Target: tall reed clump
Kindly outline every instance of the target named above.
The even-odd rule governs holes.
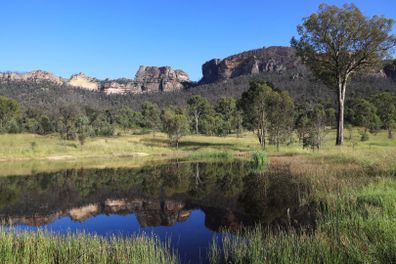
[[[27,232],[17,233],[0,229],[0,263],[23,263],[36,264],[59,263],[69,264],[80,263],[130,263],[135,264],[167,263],[179,263],[179,259],[169,246],[169,243],[161,243],[157,237],[140,236],[136,236],[128,238],[105,238],[81,234],[69,234],[65,236],[59,236],[41,231],[36,233]]]
[[[259,171],[264,171],[267,165],[267,154],[266,152],[261,150],[262,151],[256,151],[251,154],[251,159],[253,163],[254,169],[256,171],[261,172]]]

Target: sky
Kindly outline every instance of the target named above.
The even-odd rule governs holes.
[[[72,74],[82,72],[100,79],[125,77],[133,79],[139,65],[154,66],[168,66],[186,71],[192,80],[199,80],[202,76],[201,67],[204,62],[214,58],[223,58],[246,50],[263,47],[282,45],[289,45],[291,37],[296,35],[296,25],[300,24],[303,18],[316,11],[321,2],[342,6],[346,1],[331,0],[280,0],[276,1],[268,0],[156,0],[34,0],[2,0],[0,7],[1,36],[0,41],[0,71],[10,71],[25,72],[38,69],[42,69],[67,78]],[[396,19],[396,0],[355,0],[354,2],[366,16],[381,15]],[[396,25],[393,31],[396,35]]]

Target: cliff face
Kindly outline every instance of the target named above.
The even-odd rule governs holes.
[[[62,78],[54,75],[54,74],[44,71],[40,70],[36,70],[36,71],[29,72],[24,74],[13,72],[6,72],[0,73],[0,81],[31,81],[39,83],[39,82],[43,81],[47,81],[52,82],[57,85],[62,85],[65,81],[66,80]]]
[[[141,86],[141,90],[150,92],[157,91],[173,91],[183,89],[185,84],[189,82],[189,78],[187,74],[183,71],[179,70],[174,70],[169,67],[151,67],[141,66],[136,74],[135,81]]]
[[[65,85],[71,87],[84,89],[92,91],[103,92],[107,94],[128,94],[126,93],[138,94],[148,92],[164,92],[180,90],[191,83],[188,76],[184,71],[178,70],[174,70],[170,67],[152,67],[140,66],[138,71],[134,80],[124,78],[113,80],[109,80],[107,79],[102,81],[92,77],[88,76],[83,73],[73,75],[68,79],[64,79],[51,73],[40,70],[22,74],[14,72],[8,72],[0,73],[0,82],[25,81],[31,81],[38,83],[45,81],[50,82],[57,86]]]
[[[88,76],[81,72],[81,73],[70,76],[72,77],[67,81],[64,83],[66,84],[73,87],[82,88],[93,91],[99,91],[101,86],[100,83],[100,81],[94,78]]]
[[[281,73],[290,73],[292,77],[298,74],[303,74],[306,70],[305,66],[303,66],[294,49],[289,47],[270,47],[266,48],[258,49],[245,52],[228,57],[222,60],[218,59],[213,59],[203,64],[202,69],[203,77],[200,82],[202,84],[206,84],[225,80],[244,75],[251,75],[264,72]]]

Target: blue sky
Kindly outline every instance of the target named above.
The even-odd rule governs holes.
[[[290,38],[296,34],[296,25],[300,23],[302,18],[317,10],[318,6],[324,0],[280,0],[276,1],[254,0],[201,0],[197,1],[175,0],[159,1],[105,0],[2,0],[0,7],[1,38],[0,43],[0,71],[17,71],[22,72],[38,69],[46,70],[65,77],[81,71],[101,79],[123,77],[133,78],[140,64],[158,66],[166,65],[185,70],[194,81],[201,77],[201,64],[212,58],[221,58],[250,49],[274,45],[289,45]],[[353,2],[368,16],[379,14],[396,19],[396,0],[357,0]],[[330,4],[342,5],[346,1],[324,1]]]

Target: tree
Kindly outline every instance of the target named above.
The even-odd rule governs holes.
[[[327,107],[325,111],[326,113],[326,125],[327,125],[331,127],[336,127],[337,123],[337,113],[336,109],[335,109],[331,107]]]
[[[396,37],[390,34],[393,24],[393,20],[377,16],[371,18],[365,17],[355,5],[345,5],[341,8],[324,4],[321,4],[317,13],[315,13],[304,19],[304,23],[296,28],[301,39],[292,38],[291,45],[296,48],[298,54],[309,66],[316,77],[325,82],[330,88],[336,88],[338,105],[337,114],[337,130],[336,145],[342,145],[344,138],[344,110],[346,91],[347,86],[352,76],[359,72],[368,71],[371,67],[376,65],[385,58],[389,54],[389,50],[396,45]]]
[[[300,144],[303,140],[305,135],[308,134],[308,126],[309,122],[308,113],[309,104],[306,102],[307,103],[300,104],[296,107],[295,116],[295,127],[296,129],[299,142]]]
[[[106,117],[102,114],[96,116],[94,120],[91,123],[93,129],[93,133],[97,136],[113,136],[114,132],[114,126],[109,123],[106,121]]]
[[[81,116],[77,119],[76,124],[76,131],[77,137],[79,141],[81,146],[83,146],[87,138],[92,135],[92,127],[90,126],[88,117],[84,116]]]
[[[189,129],[189,124],[187,116],[186,116],[180,108],[177,108],[173,106],[170,106],[165,109],[162,114],[163,129],[167,134],[170,140],[170,142],[176,145],[176,148],[178,148],[181,137],[188,133]]]
[[[200,120],[202,117],[210,112],[211,106],[208,100],[198,95],[194,95],[187,101],[189,114],[190,115],[194,125],[195,133],[199,135],[199,126]]]
[[[257,135],[260,144],[264,149],[266,146],[266,134],[269,126],[268,111],[268,103],[267,99],[271,95],[272,89],[268,83],[263,81],[257,81],[255,82],[251,82],[248,90],[242,94],[240,101],[238,103],[243,112],[244,120],[244,126],[248,129],[252,131]]]
[[[70,105],[70,106],[61,107],[59,110],[58,117],[59,115],[57,126],[62,138],[66,139],[67,140],[74,140],[76,137],[76,131],[75,124],[78,117],[78,112],[76,108],[76,107]]]
[[[361,141],[368,140],[367,130],[376,131],[380,125],[380,120],[377,114],[376,115],[377,110],[375,106],[367,100],[363,99],[359,99],[352,102],[350,117],[351,120],[354,125],[363,127],[364,131],[360,134],[362,134]]]
[[[383,92],[375,95],[370,98],[370,102],[374,104],[377,109],[377,113],[379,117],[381,120],[383,127],[384,128],[388,131],[388,138],[391,139],[393,138],[393,131],[396,127],[396,96],[392,95],[392,94],[387,92]]]
[[[222,128],[223,134],[230,134],[233,129],[236,128],[237,122],[238,121],[234,119],[239,117],[235,115],[237,112],[236,99],[232,97],[221,97],[218,102],[215,108],[215,110],[220,116],[222,120]]]
[[[142,116],[140,112],[134,112],[131,108],[124,106],[123,107],[117,108],[114,113],[113,115],[114,117],[115,123],[125,131],[132,128],[140,127],[142,122]]]
[[[269,129],[269,135],[271,140],[276,146],[279,151],[280,143],[285,141],[287,137],[291,134],[293,128],[294,114],[294,104],[292,99],[287,92],[277,91],[272,91],[267,99],[267,105],[268,119],[270,124]]]
[[[41,116],[39,124],[39,133],[43,135],[46,135],[52,132],[53,132],[53,126],[50,119],[46,116],[44,115],[42,116]]]
[[[316,104],[311,106],[308,110],[307,115],[308,120],[307,127],[307,134],[304,135],[303,143],[303,147],[310,146],[312,150],[319,150],[322,144],[326,131],[326,112],[322,104]]]
[[[147,101],[142,104],[142,110],[143,122],[145,127],[153,130],[153,134],[156,130],[160,130],[161,121],[161,111],[158,105],[154,103],[150,102]]]
[[[240,110],[236,110],[238,111],[235,111],[232,121],[233,124],[231,125],[235,128],[237,136],[238,137],[240,137],[243,127],[243,112]]]
[[[19,106],[18,102],[12,99],[2,96],[0,96],[0,131],[1,131],[6,127],[7,123],[18,116],[19,112]]]

